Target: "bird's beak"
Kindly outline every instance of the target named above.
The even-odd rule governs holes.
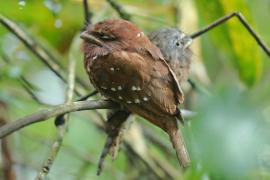
[[[80,34],[80,38],[81,38],[86,41],[94,44],[99,46],[103,46],[103,42],[99,40],[99,39],[85,31],[84,31]]]
[[[193,41],[190,37],[185,44],[183,48],[185,49],[188,48],[192,43]]]

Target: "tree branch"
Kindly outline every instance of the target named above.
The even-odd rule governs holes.
[[[0,127],[0,139],[12,133],[21,129],[26,126],[39,122],[44,121],[52,117],[54,117],[63,114],[78,111],[88,110],[101,109],[112,109],[118,107],[118,104],[111,101],[105,100],[88,100],[84,101],[74,102],[70,104],[65,104],[52,107],[48,109],[41,110],[35,113],[19,119],[17,120]],[[183,117],[190,117],[195,115],[195,113],[187,110],[181,110],[182,112]]]
[[[91,20],[92,14],[89,8],[88,1],[89,0],[83,0],[84,15],[84,20],[86,25],[91,24]]]
[[[26,126],[39,122],[44,121],[47,119],[63,114],[76,111],[88,110],[99,109],[104,109],[117,107],[117,104],[110,101],[106,101],[102,100],[94,101],[87,100],[87,101],[74,102],[70,104],[66,105],[60,105],[47,109],[39,111],[33,114],[17,120],[0,127],[0,137],[1,139],[6,136]]]
[[[116,11],[119,15],[120,17],[126,20],[130,20],[129,21],[131,20],[131,15],[125,11],[122,7],[123,6],[121,6],[113,0],[107,0],[107,1],[111,6],[112,8],[116,10]]]

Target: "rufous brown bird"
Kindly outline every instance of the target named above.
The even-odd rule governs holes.
[[[181,84],[186,81],[189,75],[189,71],[191,62],[192,53],[189,47],[192,43],[192,39],[187,35],[183,32],[178,29],[174,28],[162,28],[153,32],[148,35],[149,39],[159,48],[168,64],[176,75],[178,82]],[[118,134],[119,134],[122,128],[121,126],[126,120],[129,116],[129,113],[126,111],[121,109],[119,110],[112,110],[109,114],[107,123],[108,129],[107,133],[108,133],[107,141],[101,156],[99,165],[100,167],[107,153],[110,153],[114,160],[115,156],[116,157],[119,146],[121,139]]]
[[[163,55],[166,61],[171,68],[175,74],[178,81],[180,85],[188,79],[191,61],[192,52],[189,47],[192,43],[192,39],[186,34],[178,29],[174,28],[161,28],[149,34],[148,36],[152,43],[153,43],[159,48]],[[124,131],[126,128],[124,124],[127,120],[130,114],[127,110],[121,109],[112,109],[114,110],[109,110],[107,124],[107,139],[103,150],[100,157],[99,164],[99,171],[101,171],[103,162],[105,158],[108,153],[115,159],[117,155]]]
[[[163,57],[159,49],[147,38],[142,31],[133,24],[124,20],[106,20],[89,27],[80,37],[84,39],[83,50],[85,58],[85,67],[91,82],[98,91],[106,97],[122,105],[126,109],[131,112],[140,115],[155,125],[167,132],[176,151],[180,164],[184,167],[188,166],[190,162],[188,154],[181,132],[178,127],[177,120],[183,121],[181,113],[177,107],[184,99],[182,91],[175,75]]]

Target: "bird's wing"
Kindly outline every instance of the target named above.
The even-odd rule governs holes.
[[[138,106],[148,110],[156,114],[160,114],[174,115],[178,112],[177,107],[178,101],[175,97],[175,80],[166,64],[162,61],[158,61],[152,58],[152,56],[147,54],[141,55],[136,52],[118,51],[95,61],[95,66],[91,70],[95,77],[92,78],[101,93],[116,101],[123,103],[127,106]]]
[[[167,63],[162,54],[159,48],[153,44],[151,43],[146,43],[145,48],[145,49],[156,61],[160,61],[166,66],[170,73],[170,75],[172,78],[172,83],[173,83],[176,97],[179,103],[183,103],[184,99],[184,95],[178,80],[175,74],[168,64]]]

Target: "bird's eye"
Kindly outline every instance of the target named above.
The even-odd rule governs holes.
[[[111,37],[106,35],[103,35],[99,38],[106,40],[113,39]]]
[[[176,46],[180,46],[180,43],[178,42],[176,42]]]
[[[99,38],[102,40],[114,40],[115,38],[115,37],[111,35],[99,34]]]

